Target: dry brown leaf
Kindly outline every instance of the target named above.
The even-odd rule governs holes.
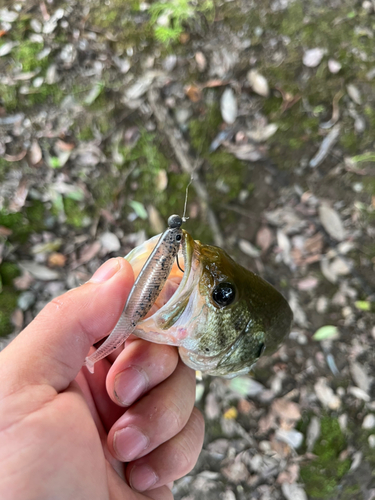
[[[71,151],[74,149],[75,145],[72,143],[68,143],[63,141],[59,139],[59,140],[56,141],[55,146],[56,147],[62,151]]]
[[[17,189],[9,205],[10,210],[16,212],[18,212],[24,205],[29,191],[28,182],[26,178],[21,178]]]
[[[29,159],[32,165],[37,165],[42,159],[42,151],[37,141],[35,140],[34,140],[31,145],[29,151]]]
[[[66,256],[61,253],[57,252],[54,252],[50,254],[48,258],[48,264],[53,267],[62,267],[65,265],[67,258]]]
[[[306,253],[311,254],[321,254],[323,246],[323,234],[318,232],[313,236],[307,239],[304,244],[304,249]]]
[[[18,290],[28,290],[33,282],[35,281],[33,277],[30,273],[25,271],[22,275],[14,279],[13,282],[14,287]]]
[[[206,58],[203,53],[199,51],[195,55],[195,60],[197,64],[197,67],[200,72],[202,72],[206,69],[207,63],[207,62]]]
[[[21,160],[26,156],[27,152],[25,149],[24,151],[22,151],[17,155],[10,155],[6,154],[4,155],[4,159],[9,162],[16,162]]]
[[[189,42],[190,38],[190,37],[189,33],[185,32],[179,36],[179,40],[181,44],[185,45]]]
[[[76,265],[80,265],[85,263],[89,261],[95,257],[99,252],[102,246],[101,242],[97,240],[94,243],[87,245],[82,249],[79,260],[78,260]]]
[[[219,79],[213,79],[206,82],[206,83],[202,85],[202,88],[212,88],[220,86],[224,86],[228,84],[228,81]]]
[[[202,92],[200,88],[194,85],[190,85],[185,88],[185,93],[190,100],[195,103],[200,101],[202,98]]]
[[[12,230],[6,227],[2,226],[0,226],[0,236],[8,236],[12,234]]]
[[[271,245],[273,241],[274,237],[272,232],[268,226],[262,226],[258,231],[256,237],[256,245],[261,248],[262,252],[265,253]]]
[[[271,407],[278,417],[285,420],[296,421],[300,420],[301,416],[300,408],[298,404],[288,400],[280,398],[281,399],[277,399],[273,402]]]

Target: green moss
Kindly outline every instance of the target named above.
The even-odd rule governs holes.
[[[3,208],[0,212],[0,225],[4,226],[12,230],[12,234],[9,236],[9,240],[24,243],[27,239],[32,230],[27,220],[24,216],[22,212],[14,213],[9,213]]]
[[[167,0],[163,2],[158,1],[151,4],[149,11],[151,17],[150,22],[154,30],[154,34],[156,39],[164,44],[168,44],[171,42],[176,42],[184,31],[184,27],[193,19],[202,14],[212,18],[214,8],[212,0],[202,0],[193,5],[189,0]],[[160,26],[157,22],[162,15],[168,22]]]
[[[47,57],[39,61],[36,56],[43,48],[43,43],[38,43],[32,42],[28,40],[23,40],[12,52],[12,57],[16,63],[21,64],[23,72],[28,72],[33,71],[47,64]]]
[[[44,84],[39,88],[34,90],[28,94],[19,96],[20,102],[20,108],[30,108],[37,105],[48,104],[58,105],[66,95],[60,85],[55,84],[51,85]]]
[[[313,452],[318,457],[307,465],[302,466],[300,472],[301,479],[304,481],[306,493],[312,498],[323,499],[328,499],[332,498],[342,477],[349,471],[351,462],[350,459],[340,460],[340,453],[346,449],[346,439],[340,428],[338,421],[334,418],[327,416],[321,419],[321,434],[314,447]]]
[[[219,127],[222,122],[222,119],[219,105],[215,103],[207,107],[205,114],[199,118],[189,122],[189,127],[190,141],[194,149],[199,153],[208,153],[209,147],[211,143],[219,131]]]
[[[93,139],[94,137],[93,130],[92,132],[92,127],[88,125],[84,125],[77,134],[77,139],[81,141],[89,141]]]
[[[0,82],[0,102],[5,108],[8,113],[14,111],[17,107],[18,102],[17,97],[17,88],[14,86],[2,84]]]
[[[237,159],[231,154],[224,151],[219,151],[209,155],[208,158],[211,167],[207,169],[206,178],[206,184],[212,192],[212,195],[217,195],[217,191],[216,184],[218,180],[222,179],[225,184],[227,192],[220,193],[220,203],[227,203],[232,199],[237,199],[240,192],[244,187],[244,180],[246,167],[243,162]]]
[[[64,209],[66,217],[66,223],[76,228],[82,228],[84,225],[85,219],[87,216],[86,212],[82,207],[80,203],[73,199],[64,197],[63,201],[64,205]]]
[[[4,287],[2,292],[0,294],[0,336],[5,336],[9,334],[13,331],[13,326],[11,320],[11,316],[13,312],[17,306],[17,293],[13,291],[10,287]]]
[[[44,219],[45,211],[45,207],[43,203],[39,200],[33,200],[25,207],[24,212],[29,224],[32,228],[34,232],[39,232],[45,229]]]
[[[12,285],[13,279],[20,275],[20,270],[16,264],[10,262],[4,261],[0,266],[0,273],[1,281],[3,286],[8,286]]]
[[[345,133],[341,136],[339,140],[342,147],[344,147],[349,153],[354,154],[358,151],[358,137],[356,136],[354,132],[350,131],[350,132]]]

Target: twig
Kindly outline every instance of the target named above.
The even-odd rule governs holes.
[[[157,89],[151,88],[148,93],[148,100],[155,117],[158,123],[159,128],[164,134],[168,140],[171,147],[184,172],[190,175],[194,174],[192,180],[203,213],[212,228],[213,232],[214,241],[217,246],[224,246],[224,241],[219,224],[215,215],[209,204],[209,197],[206,189],[200,180],[198,175],[193,166],[194,162],[188,152],[189,146],[175,125],[164,106],[158,102],[159,93]]]

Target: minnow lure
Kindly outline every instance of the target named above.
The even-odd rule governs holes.
[[[90,356],[85,358],[85,363],[88,370],[92,373],[94,372],[94,364],[108,355],[121,345],[134,331],[139,321],[145,317],[155,302],[167,280],[183,238],[183,230],[180,228],[185,219],[177,215],[171,215],[168,220],[168,228],[161,236],[157,244],[144,265],[135,282],[131,290],[121,315],[116,325],[104,343]]]

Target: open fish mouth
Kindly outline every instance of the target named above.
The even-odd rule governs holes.
[[[183,230],[183,236],[178,254],[165,284],[155,302],[148,313],[143,320],[138,323],[135,333],[138,333],[137,330],[142,329],[142,325],[159,312],[162,313],[169,308],[170,303],[187,291],[190,288],[189,283],[189,279],[192,268],[193,255],[194,251],[194,241],[187,232]],[[150,254],[161,236],[157,235],[132,251],[125,257],[133,267],[135,279],[137,277]]]

